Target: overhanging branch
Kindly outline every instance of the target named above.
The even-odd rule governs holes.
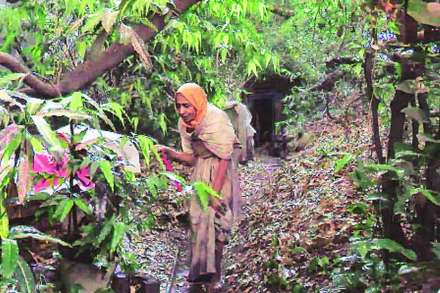
[[[14,57],[8,54],[0,53],[0,65],[5,67],[14,72],[19,72],[28,74],[23,81],[31,88],[23,90],[25,93],[44,97],[54,97],[68,94],[75,91],[83,89],[92,83],[100,76],[104,73],[115,67],[134,52],[134,50],[131,44],[125,45],[116,42],[103,52],[101,56],[93,60],[86,61],[76,67],[71,71],[64,74],[59,82],[53,85],[40,79],[34,75]],[[134,30],[145,43],[152,38],[165,27],[165,20],[167,15],[156,15],[152,16],[151,22],[156,28],[156,30],[140,24],[133,27]],[[200,0],[176,0],[174,10],[168,13],[173,13],[176,11],[180,14],[196,3],[200,2]]]

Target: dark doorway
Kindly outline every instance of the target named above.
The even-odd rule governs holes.
[[[254,101],[253,109],[251,111],[253,118],[252,123],[255,130],[256,128],[256,147],[260,146],[267,142],[271,141],[274,129],[273,101],[270,99],[260,99]]]
[[[243,86],[249,93],[243,98],[252,115],[252,125],[256,131],[255,137],[254,138],[256,147],[271,143],[276,134],[275,131],[275,123],[281,121],[285,118],[282,112],[282,98],[287,95],[295,82],[285,77],[277,75],[272,75],[260,80],[251,79]]]

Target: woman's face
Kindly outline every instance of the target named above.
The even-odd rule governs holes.
[[[188,124],[193,120],[195,119],[196,115],[196,108],[191,104],[187,101],[183,95],[178,93],[175,100],[176,108],[177,112],[182,119],[186,124]]]

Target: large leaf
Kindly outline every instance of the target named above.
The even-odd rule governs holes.
[[[114,225],[113,235],[112,236],[110,250],[112,254],[116,249],[122,240],[125,234],[125,229],[126,227],[124,223],[120,222],[116,222]]]
[[[115,223],[115,219],[113,215],[111,218],[105,221],[100,230],[99,233],[94,242],[96,246],[100,245],[106,238],[110,233]]]
[[[131,43],[134,49],[143,63],[147,72],[151,71],[152,67],[153,67],[150,55],[145,47],[145,45],[143,41],[139,36],[134,30],[131,30]]]
[[[104,112],[99,104],[91,98],[86,95],[83,94],[82,97],[86,102],[94,107],[96,111],[97,116],[102,120],[110,127],[111,127],[113,131],[116,131],[116,128],[115,128],[113,123]]]
[[[12,275],[16,269],[18,259],[19,255],[19,249],[16,241],[11,239],[3,239],[1,244],[2,254],[2,260],[1,264],[2,272],[2,276],[7,279],[9,279]]]
[[[24,148],[24,151],[19,164],[17,172],[18,172],[18,175],[17,190],[19,202],[23,204],[24,203],[26,194],[27,194],[31,187],[31,175],[30,177],[32,167],[29,159],[28,154],[27,148]]]
[[[27,74],[23,73],[8,73],[8,74],[2,77],[0,77],[0,87],[4,87],[6,85],[10,82],[12,81],[16,81],[22,79]]]
[[[197,181],[193,183],[192,184],[196,192],[197,197],[203,210],[206,211],[208,208],[210,195],[220,199],[221,197],[214,189],[205,183],[200,181]]]
[[[55,237],[53,237],[42,232],[35,228],[30,226],[25,226],[19,225],[17,226],[11,227],[10,234],[9,238],[13,239],[17,239],[32,238],[37,240],[55,243],[65,246],[69,247],[71,246],[70,244]]]
[[[62,200],[60,204],[58,206],[54,214],[54,218],[61,222],[62,222],[69,213],[71,210],[74,204],[74,201],[71,199],[64,199],[66,200]]]
[[[0,168],[5,166],[9,164],[9,161],[12,155],[17,149],[20,145],[22,141],[23,136],[21,131],[20,131],[15,134],[15,136],[10,137],[10,141],[6,144],[4,149],[3,152],[0,148],[1,160]]]
[[[106,160],[101,160],[99,163],[99,167],[104,176],[112,191],[114,191],[114,177],[111,166],[110,162]]]
[[[85,199],[80,198],[76,198],[74,201],[76,206],[86,214],[91,216],[92,212],[89,206],[84,200]]]
[[[150,162],[151,158],[151,149],[153,146],[154,145],[152,140],[146,136],[142,135],[138,135],[136,139],[138,143],[140,149],[144,158],[146,166],[149,167]]]
[[[71,95],[69,105],[69,109],[73,111],[78,111],[83,109],[82,95],[80,92],[76,92]]]
[[[4,205],[4,201],[3,198],[0,198],[0,236],[3,240],[4,239],[8,238],[9,232],[9,220],[7,211]],[[3,197],[3,195],[0,191],[0,196]]]
[[[25,260],[20,256],[18,259],[16,270],[14,273],[14,276],[17,281],[19,288],[19,292],[22,293],[34,293],[36,292],[35,279],[31,270],[29,266]]]
[[[334,172],[337,173],[338,173],[343,169],[353,160],[354,156],[351,154],[343,154],[345,155],[341,158],[335,161],[334,166]]]
[[[112,31],[113,26],[116,21],[119,11],[115,11],[105,10],[101,20],[101,23],[107,33],[110,34]]]
[[[393,253],[400,253],[402,254],[409,259],[414,261],[418,258],[417,257],[414,251],[405,248],[400,244],[395,241],[388,239],[376,239],[372,240],[373,248],[380,249],[384,249],[389,251]]]
[[[50,125],[46,122],[44,118],[39,116],[33,115],[35,116],[31,116],[39,132],[43,137],[49,144],[57,149],[63,149],[63,148],[62,144],[58,138],[57,134],[51,129]]]
[[[40,112],[36,115],[34,116],[45,117],[50,117],[54,116],[61,117],[66,117],[72,120],[79,120],[77,121],[86,120],[90,120],[91,118],[92,117],[86,114],[70,110],[64,109],[60,109],[58,110],[53,110],[46,112]]]

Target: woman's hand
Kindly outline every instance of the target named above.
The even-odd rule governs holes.
[[[156,145],[156,147],[158,151],[159,152],[167,156],[168,157],[170,157],[171,156],[173,151],[174,151],[173,149],[167,146],[161,145]]]

